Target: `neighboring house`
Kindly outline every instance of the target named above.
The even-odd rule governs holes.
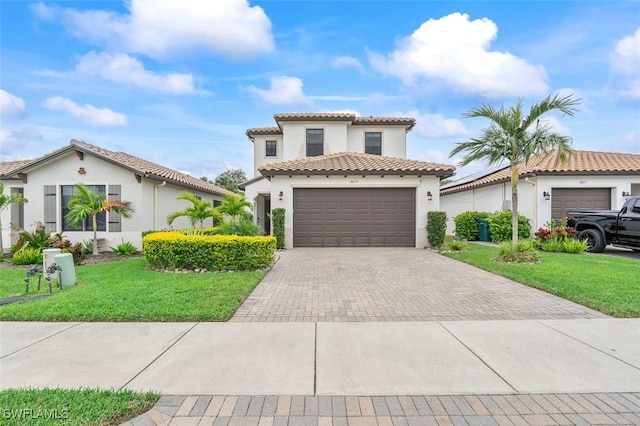
[[[583,151],[575,150],[566,164],[555,165],[555,152],[531,158],[527,165],[523,163],[519,165],[520,178],[518,186],[519,213],[532,221],[533,232],[552,219],[561,219],[568,209],[620,209],[627,195],[640,195],[640,154],[633,154]],[[491,212],[511,208],[511,198],[510,167],[489,170],[485,173],[451,182],[440,189],[441,209],[448,213],[448,233],[454,233],[453,217],[465,211],[480,211]]]
[[[93,236],[91,219],[76,229],[65,222],[68,202],[71,198],[74,184],[83,182],[96,192],[107,193],[110,199],[132,201],[135,211],[131,218],[125,220],[115,213],[103,213],[98,216],[98,237],[103,244],[101,250],[128,241],[141,248],[141,231],[167,229],[166,217],[172,212],[182,210],[192,205],[185,200],[176,200],[176,196],[186,190],[215,204],[219,203],[225,194],[232,194],[231,192],[193,177],[122,152],[111,151],[73,139],[69,145],[33,160],[0,163],[0,179],[5,183],[5,193],[21,192],[28,201],[25,205],[14,204],[2,214],[2,223],[5,228],[1,231],[5,248],[16,241],[10,234],[9,222],[32,231],[34,221],[41,221],[50,232],[64,232],[65,237],[72,241],[90,240]],[[189,227],[189,221],[182,217],[173,222],[173,228]]]
[[[256,222],[267,233],[271,232],[269,214],[272,208],[285,208],[285,244],[286,248],[308,246],[398,246],[423,247],[427,245],[425,226],[427,211],[439,209],[439,188],[441,178],[451,176],[456,168],[451,166],[406,159],[406,135],[415,125],[414,118],[362,117],[347,113],[295,113],[273,115],[278,127],[252,128],[245,132],[254,145],[254,177],[243,184],[247,199],[254,202],[254,215]]]

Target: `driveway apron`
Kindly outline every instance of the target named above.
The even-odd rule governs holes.
[[[606,315],[566,300],[445,257],[428,250],[408,248],[298,248],[279,252],[279,260],[230,321],[255,322],[279,322],[298,321],[321,322],[436,321],[482,320],[571,319],[607,318]]]

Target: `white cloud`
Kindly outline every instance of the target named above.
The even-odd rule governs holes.
[[[25,108],[25,103],[23,99],[12,94],[0,88],[0,117],[7,118],[13,118],[21,116],[24,112]]]
[[[363,74],[365,73],[365,69],[361,62],[357,59],[353,57],[349,56],[340,56],[333,61],[333,67],[338,68],[353,68]]]
[[[270,89],[263,89],[253,86],[246,87],[248,91],[262,100],[270,104],[285,105],[295,104],[302,105],[312,105],[313,103],[311,99],[304,95],[303,90],[303,84],[302,80],[296,77],[281,76],[271,78],[270,83]]]
[[[547,126],[548,130],[559,135],[564,136],[571,136],[571,133],[569,129],[558,121],[555,117],[547,117],[539,120],[541,126]],[[534,126],[528,129],[530,130],[534,130]]]
[[[386,56],[375,52],[368,52],[371,65],[386,76],[394,76],[400,78],[405,85],[412,86],[425,83],[442,82],[459,92],[465,94],[479,94],[488,98],[498,98],[508,96],[541,95],[548,92],[547,77],[545,69],[541,66],[535,66],[507,52],[491,51],[490,46],[498,31],[496,24],[487,18],[470,21],[468,14],[453,13],[440,19],[429,19],[409,36],[400,40],[395,51]]]
[[[31,12],[40,19],[55,22],[61,22],[70,33],[79,38],[88,42],[121,50],[140,53],[153,57],[164,57],[186,50],[202,48],[230,57],[244,57],[274,51],[274,42],[271,30],[271,22],[262,8],[258,6],[250,6],[247,0],[227,0],[221,1],[199,0],[132,0],[125,3],[128,8],[128,13],[120,14],[110,11],[93,10],[81,11],[70,8],[61,8],[40,3],[31,6]]]
[[[441,113],[433,114],[420,114],[418,111],[414,110],[406,114],[401,114],[404,116],[414,117],[416,120],[416,125],[413,131],[417,134],[429,138],[443,138],[455,136],[465,135],[469,132],[460,120],[451,118],[445,118]]]
[[[622,38],[616,45],[614,53],[612,57],[612,70],[614,74],[614,91],[621,97],[629,99],[640,99],[640,28],[638,28],[633,35]]]
[[[44,107],[53,111],[63,111],[78,119],[95,126],[106,126],[111,127],[127,125],[127,120],[125,115],[106,108],[98,108],[92,105],[88,104],[81,106],[69,99],[57,96],[49,98],[43,103]]]
[[[127,85],[131,85],[168,93],[181,94],[191,94],[196,92],[192,75],[175,73],[159,74],[146,70],[142,61],[125,54],[112,54],[104,52],[98,53],[92,51],[81,58],[75,68],[78,73],[89,75],[96,75],[106,80]]]
[[[629,152],[635,152],[640,153],[640,130],[635,130],[623,136],[624,141],[626,142],[625,146]]]
[[[38,129],[34,127],[28,126],[20,129],[14,128],[0,127],[0,161],[7,161],[13,151],[19,149],[24,148],[29,142],[42,139],[42,135]]]

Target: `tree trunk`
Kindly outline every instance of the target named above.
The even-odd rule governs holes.
[[[511,181],[512,187],[511,193],[512,215],[512,245],[514,250],[517,250],[518,244],[518,187],[519,173],[517,163],[512,163],[511,167],[512,171]]]
[[[97,234],[97,214],[92,215],[93,233],[93,255],[99,255],[98,247]]]

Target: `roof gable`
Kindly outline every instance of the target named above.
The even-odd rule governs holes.
[[[290,161],[269,164],[259,168],[260,173],[264,176],[285,175],[334,175],[351,174],[374,175],[435,175],[443,177],[451,176],[455,170],[454,166],[417,161],[369,154],[350,152],[339,153],[312,157],[307,157]]]
[[[19,173],[25,173],[37,167],[40,167],[60,156],[76,150],[79,155],[86,154],[91,154],[111,163],[130,170],[138,176],[161,180],[181,186],[194,189],[213,194],[219,195],[234,194],[225,189],[203,181],[187,174],[179,172],[143,159],[123,152],[115,151],[111,151],[85,142],[72,139],[69,145],[33,160],[23,162],[20,166],[11,170],[7,173],[2,174],[8,177],[17,177]]]
[[[527,164],[523,162],[519,164],[519,176],[523,177],[539,175],[596,174],[640,174],[640,154],[618,153],[574,150],[565,164],[555,165],[556,151],[552,151],[546,154],[542,154],[531,158]],[[441,189],[440,193],[444,195],[469,189],[507,181],[511,179],[511,170],[509,166],[504,167],[492,173],[482,175],[472,180],[465,178],[450,183]]]

